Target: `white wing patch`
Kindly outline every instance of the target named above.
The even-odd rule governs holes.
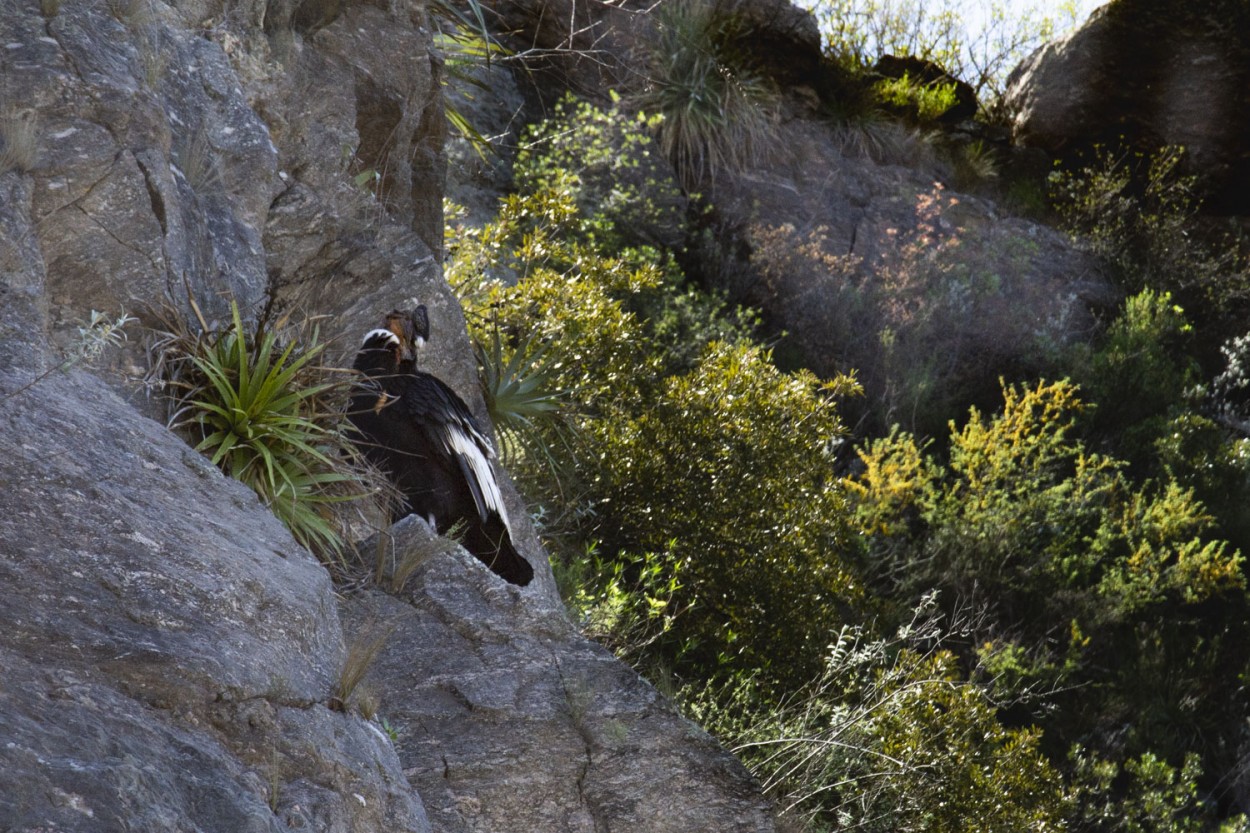
[[[470,484],[478,505],[479,514],[484,520],[492,511],[498,514],[506,526],[511,528],[501,493],[488,457],[475,438],[458,425],[450,424],[442,427],[443,441],[447,449],[467,464],[475,483]]]

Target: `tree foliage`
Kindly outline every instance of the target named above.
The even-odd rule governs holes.
[[[1243,662],[1238,649],[1201,623],[1204,606],[1223,604],[1242,609],[1245,597],[1241,554],[1210,534],[1215,521],[1191,490],[1173,481],[1135,485],[1122,461],[1090,450],[1075,431],[1084,406],[1070,382],[1040,383],[1028,388],[1005,387],[1003,412],[989,417],[974,410],[962,428],[952,424],[948,460],[941,463],[910,435],[899,431],[866,445],[861,454],[865,471],[850,482],[857,513],[868,532],[865,559],[879,593],[899,601],[940,587],[945,597],[977,601],[991,611],[981,654],[1001,667],[1012,657],[1017,688],[1095,685],[1078,698],[1056,697],[1073,710],[1049,724],[1055,733],[1107,730],[1125,714],[1136,714],[1133,743],[1176,741],[1154,730],[1184,713],[1188,731],[1212,737],[1219,720],[1207,721],[1211,710],[1227,708],[1218,698],[1232,695],[1227,687],[1203,690],[1190,685],[1141,687],[1167,657],[1188,663],[1195,678],[1217,676],[1216,665]]]
[[[1076,3],[1066,2],[1053,6],[1008,4],[984,0],[974,4],[912,0],[808,0],[803,4],[815,13],[825,36],[826,51],[836,58],[859,68],[871,67],[882,55],[914,56],[937,63],[953,76],[969,82],[983,99],[999,97],[1003,91],[1007,74],[1028,54],[1077,21]],[[981,23],[974,31],[967,27],[975,12]]]
[[[1052,198],[1066,226],[1113,268],[1121,284],[1132,294],[1145,289],[1173,293],[1184,306],[1220,314],[1243,308],[1250,294],[1250,268],[1234,241],[1224,234],[1210,234],[1197,220],[1203,197],[1196,176],[1184,174],[1185,150],[1171,145],[1150,153],[1098,146],[1087,165],[1073,169],[1059,169],[1051,175]]]
[[[518,160],[518,181],[533,189],[505,199],[496,222],[456,234],[449,276],[461,289],[471,332],[515,372],[517,350],[542,351],[545,387],[563,392],[567,432],[543,431],[513,465],[531,499],[555,510],[546,515],[551,531],[593,543],[605,600],[618,586],[634,587],[652,563],[666,565],[672,576],[652,576],[643,584],[662,587],[680,613],[655,648],[658,657],[693,673],[709,673],[728,661],[794,676],[817,666],[841,607],[854,601],[859,591],[841,560],[851,534],[841,486],[831,473],[832,451],[843,432],[834,400],[857,389],[848,377],[822,383],[809,373],[777,370],[768,350],[750,340],[751,317],[733,312],[718,298],[685,285],[671,255],[653,246],[622,247],[621,224],[667,210],[642,188],[611,189],[613,200],[583,199],[609,186],[596,172],[605,148],[621,144],[642,158],[644,124],[615,109],[582,120],[572,133],[541,127],[531,135],[547,137],[546,150]],[[564,458],[562,466],[537,465],[550,457]],[[571,558],[584,558],[585,546],[573,546]],[[569,106],[563,119],[587,110]]]
[[[508,461],[554,555],[557,578],[574,618],[590,633],[653,676],[700,682],[682,690],[688,708],[741,753],[785,809],[817,830],[1211,830],[1217,816],[1205,791],[1234,765],[1250,654],[1239,637],[1249,620],[1241,555],[1226,538],[1250,480],[1246,450],[1224,432],[1243,415],[1242,344],[1227,342],[1228,370],[1206,388],[1195,356],[1196,325],[1181,307],[1182,293],[1215,284],[1182,281],[1185,255],[1144,265],[1122,310],[1091,344],[1047,356],[1075,380],[1002,384],[1002,409],[939,426],[968,399],[953,370],[985,351],[935,352],[943,304],[977,317],[997,287],[951,260],[960,234],[939,232],[938,214],[954,200],[935,190],[917,204],[917,223],[858,285],[847,259],[802,257],[820,241],[782,228],[760,236],[756,257],[766,282],[804,262],[800,302],[835,309],[824,345],[862,372],[874,420],[846,477],[845,399],[859,389],[854,379],[782,371],[755,335],[756,317],[687,282],[680,267],[691,209],[655,136],[663,122],[618,102],[602,108],[566,100],[551,121],[532,127],[516,163],[517,192],[502,201],[495,221],[449,237],[448,276],[459,291],[496,406],[513,410],[525,429],[510,433]],[[1173,203],[1143,232],[1116,181],[1065,181],[1125,270],[1148,229],[1171,236]],[[910,617],[917,604],[934,611],[938,599],[953,623],[957,607],[979,612],[971,622],[942,631]]]

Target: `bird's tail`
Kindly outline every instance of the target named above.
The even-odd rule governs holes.
[[[510,583],[520,586],[528,585],[532,580],[534,573],[532,565],[515,550],[507,528],[498,516],[493,516],[487,523],[480,526],[475,525],[466,531],[464,546],[495,573]]]

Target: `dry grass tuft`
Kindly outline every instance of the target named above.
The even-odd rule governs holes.
[[[178,167],[193,190],[200,192],[211,188],[221,183],[221,174],[217,156],[205,129],[201,127],[194,131],[175,151],[175,159]]]
[[[24,109],[10,112],[0,116],[0,174],[12,171],[27,173],[34,169],[39,164],[40,150],[39,145],[40,133],[37,116],[34,110]]]
[[[844,156],[871,160],[881,165],[897,165],[921,168],[927,168],[936,164],[937,158],[932,136],[881,115],[867,114],[835,127],[834,138],[839,150]]]
[[[169,52],[163,36],[159,28],[152,26],[146,26],[141,29],[136,41],[140,64],[144,81],[150,89],[155,89],[165,75],[169,64]]]
[[[363,699],[365,709],[372,703],[372,710],[376,714],[377,706],[376,697],[370,694],[367,689],[360,689],[361,684],[392,633],[394,628],[388,628],[379,633],[365,631],[349,644],[346,657],[329,704],[335,710],[347,712],[355,694],[358,707]]]
[[[108,4],[111,14],[120,22],[131,27],[143,26],[154,22],[156,18],[154,9],[150,0],[109,0]]]

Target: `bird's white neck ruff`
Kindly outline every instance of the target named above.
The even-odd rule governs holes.
[[[397,335],[391,331],[386,329],[379,328],[369,331],[365,336],[361,345],[366,344],[376,337],[380,337],[386,340],[389,345],[395,346],[399,345],[400,341]]]

